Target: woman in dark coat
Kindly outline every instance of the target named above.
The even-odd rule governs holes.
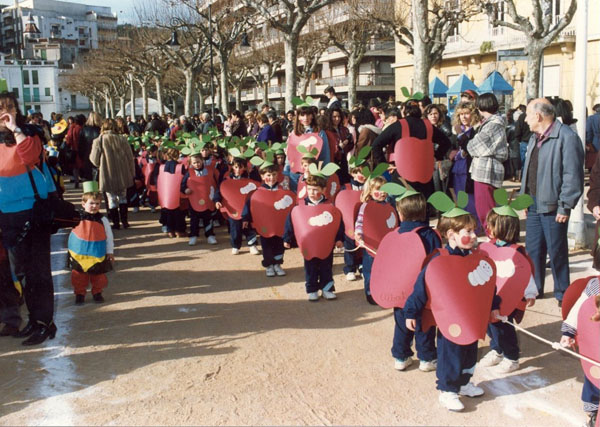
[[[79,147],[78,156],[81,160],[82,164],[81,166],[80,175],[83,181],[95,180],[96,169],[90,161],[89,158],[93,142],[100,134],[100,128],[102,124],[102,118],[97,112],[91,112],[81,131],[79,139]]]

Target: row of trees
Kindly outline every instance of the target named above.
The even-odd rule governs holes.
[[[311,79],[318,67],[319,59],[327,48],[334,45],[347,56],[349,104],[355,104],[359,66],[373,39],[391,37],[407,48],[414,58],[414,90],[427,93],[430,69],[442,58],[447,39],[459,24],[484,10],[493,24],[508,27],[526,34],[529,59],[527,78],[528,97],[538,96],[540,65],[543,51],[571,21],[576,9],[576,0],[572,0],[565,14],[558,19],[552,19],[552,0],[531,0],[532,12],[530,16],[519,14],[513,0],[376,0],[372,1],[350,0],[220,0],[215,2],[192,0],[161,0],[157,2],[144,2],[137,8],[138,24],[121,28],[118,40],[106,44],[83,59],[68,83],[69,88],[91,98],[96,109],[102,103],[107,115],[114,115],[116,99],[122,109],[128,96],[134,101],[139,89],[144,100],[141,114],[147,115],[147,99],[151,91],[162,109],[167,98],[175,108],[177,98],[184,98],[184,114],[191,116],[195,93],[201,110],[212,85],[217,88],[215,100],[223,112],[229,112],[229,90],[235,92],[236,108],[240,108],[242,90],[249,77],[261,88],[263,101],[268,102],[269,83],[283,65],[285,73],[285,109],[291,108],[292,97],[298,94],[305,97]],[[165,43],[174,31],[178,34],[180,47],[176,49]],[[241,46],[249,36],[251,40],[251,46]]]

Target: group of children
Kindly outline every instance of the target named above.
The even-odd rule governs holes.
[[[407,185],[394,193],[382,173],[364,168],[368,150],[352,157],[349,162],[351,181],[340,189],[334,186],[336,168],[318,164],[312,146],[302,150],[302,174],[298,182],[298,194],[291,192],[282,173],[285,162],[284,148],[244,147],[231,149],[228,156],[214,157],[211,144],[193,142],[184,151],[174,147],[166,148],[164,164],[152,160],[153,149],[146,149],[140,156],[155,167],[146,169],[149,193],[157,190],[163,228],[171,237],[184,236],[186,209],[190,218],[190,245],[196,245],[201,221],[208,244],[216,244],[212,222],[225,213],[233,255],[238,254],[245,235],[251,254],[259,254],[257,243],[259,237],[266,277],[284,276],[283,263],[284,251],[297,245],[304,258],[305,286],[309,301],[337,299],[332,270],[334,248],[344,248],[344,270],[347,280],[355,280],[363,274],[366,299],[373,304],[379,302],[372,295],[370,281],[379,243],[391,233],[416,234],[424,257],[418,260],[421,269],[417,275],[404,277],[406,298],[403,304],[394,306],[395,328],[392,349],[395,369],[403,372],[413,363],[413,338],[421,371],[436,371],[440,404],[451,411],[464,410],[460,396],[477,397],[485,392],[470,381],[476,365],[478,340],[489,334],[491,351],[479,362],[484,366],[498,365],[497,370],[504,374],[519,368],[519,347],[515,329],[503,320],[520,322],[526,306],[533,306],[537,293],[531,267],[524,249],[519,244],[519,218],[515,210],[527,208],[527,199],[511,203],[499,194],[500,206],[491,210],[487,217],[489,243],[476,251],[476,219],[461,207],[461,195],[454,204],[446,195],[436,193],[428,199]],[[94,300],[100,303],[113,252],[112,235],[107,220],[98,213],[101,198],[95,190],[84,185],[82,222],[72,233],[69,243],[77,305],[83,303],[86,285],[91,281]],[[598,406],[598,389],[586,379],[584,393],[591,409]],[[429,224],[428,201],[442,213],[435,230]],[[597,279],[585,293],[594,296],[599,293]],[[399,259],[416,248],[403,246],[396,255]],[[564,326],[563,331],[569,338],[574,335],[573,326]],[[513,264],[512,276],[505,271],[507,259]],[[526,273],[515,276],[515,263]]]

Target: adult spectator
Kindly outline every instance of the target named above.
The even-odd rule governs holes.
[[[417,102],[413,100],[407,103],[405,108],[406,116],[405,118],[408,129],[408,134],[403,134],[402,120],[388,125],[374,141],[372,145],[372,152],[375,165],[386,161],[384,150],[388,153],[393,151],[396,142],[403,138],[410,137],[416,138],[424,140],[427,138],[427,129],[423,119],[421,117],[421,110]],[[429,142],[436,147],[434,152],[436,160],[442,160],[451,147],[450,141],[446,135],[437,128],[433,126],[433,133]],[[417,182],[410,182],[411,186],[424,194],[427,199],[433,192],[433,179],[424,184]]]
[[[401,115],[399,111],[395,108],[390,108],[385,111],[383,130],[384,129],[391,124],[396,122],[401,119]]]
[[[535,203],[528,209],[526,224],[526,247],[534,267],[536,284],[539,294],[538,298],[543,296],[545,279],[546,255],[549,254],[554,284],[554,295],[561,307],[563,295],[570,283],[568,259],[567,229],[569,216],[583,192],[583,171],[584,151],[578,135],[567,126],[555,119],[555,109],[547,99],[535,99],[528,104],[526,112],[526,121],[533,133],[528,144],[526,159],[523,169],[521,193],[531,194]]]
[[[255,137],[259,134],[260,129],[259,125],[257,121],[257,115],[255,111],[250,110],[245,113],[246,125],[247,132],[249,136],[251,136]]]
[[[54,338],[57,329],[53,321],[54,295],[50,259],[50,226],[34,217],[35,190],[42,199],[47,199],[55,188],[46,165],[40,163],[43,147],[35,127],[26,124],[13,92],[2,92],[0,96],[0,169],[0,224],[3,245],[7,250],[12,272],[23,287],[25,300],[29,314],[29,321],[22,331],[13,330],[9,331],[14,337],[29,337],[21,344],[26,345],[37,345],[49,338]]]
[[[425,110],[429,105],[432,105],[432,101],[431,100],[428,96],[424,96],[423,98],[418,101],[418,103],[422,113],[422,117],[426,117]]]
[[[257,142],[266,142],[269,144],[275,142],[275,135],[271,126],[268,121],[267,115],[261,113],[256,116],[259,128],[259,132],[257,136]]]
[[[597,154],[600,149],[600,104],[595,104],[592,109],[594,113],[587,118],[586,123],[586,167],[589,169],[595,162]]]
[[[363,106],[351,112],[352,116],[351,123],[356,128],[357,136],[355,149],[355,153],[358,154],[363,147],[368,146],[372,146],[373,142],[382,131],[382,129],[375,125],[375,119],[370,110],[369,110]],[[374,154],[371,152],[371,161]]]
[[[127,125],[122,117],[118,116],[115,120],[117,128],[117,133],[120,134],[125,135],[129,135],[129,130]]]
[[[96,180],[97,176],[97,171],[93,164],[90,161],[89,157],[94,140],[100,135],[100,128],[102,124],[101,116],[96,112],[91,112],[88,117],[81,131],[78,145],[79,149],[79,155],[82,160],[82,166],[80,172],[81,179],[85,181]]]
[[[126,196],[127,190],[133,183],[135,174],[133,154],[126,136],[117,134],[116,124],[113,119],[105,119],[102,125],[100,136],[94,140],[89,160],[99,169],[99,190],[106,193],[108,199],[109,215],[115,229],[120,229],[120,220],[125,228],[129,228],[128,217],[128,201]]]
[[[47,121],[43,120],[43,116],[41,112],[35,112],[31,117],[31,123],[36,126],[40,129],[43,135],[43,143],[45,144],[51,139],[50,132],[50,126]]]
[[[215,127],[215,124],[211,118],[210,114],[206,112],[205,112],[200,115],[200,123],[196,130],[197,135],[198,134],[208,134],[209,130],[214,127]]]
[[[283,131],[281,123],[275,111],[270,111],[266,114],[269,123],[273,131],[274,135],[274,142],[283,142]]]
[[[434,127],[440,129],[449,139],[452,135],[452,130],[450,126],[445,122],[445,118],[439,105],[437,104],[430,104],[425,107],[424,113],[424,117],[428,119]]]
[[[592,258],[592,267],[597,270],[600,270],[600,246],[599,242],[600,236],[600,229],[599,231],[600,223],[600,157],[597,157],[595,163],[591,169],[589,185],[589,190],[587,194],[588,200],[587,208],[592,212],[595,221],[596,219],[595,235],[591,252]]]
[[[263,114],[268,114],[270,110],[270,109],[269,105],[265,103],[261,106],[261,110],[260,113]]]
[[[231,126],[230,132],[231,136],[235,136],[242,137],[248,136],[248,132],[246,126],[244,122],[242,113],[238,110],[234,110],[231,114],[230,122]]]
[[[327,109],[330,110],[337,108],[341,109],[342,107],[341,102],[337,96],[335,90],[332,86],[328,86],[324,91],[324,93],[328,99]]]
[[[446,191],[448,182],[450,168],[452,167],[452,161],[446,157],[442,160],[437,160],[435,163],[435,168],[433,174],[434,191]],[[430,104],[425,107],[424,113],[424,117],[428,119],[432,125],[442,131],[450,140],[452,137],[452,130],[443,119],[444,117],[438,104]]]
[[[478,98],[478,96],[476,92],[470,89],[468,89],[461,93],[461,97],[460,101],[463,102],[473,102],[475,105]]]
[[[519,141],[520,156],[521,174],[524,163],[525,165],[525,160],[527,149],[532,133],[526,121],[526,113],[522,113],[515,122],[514,135],[515,140]]]
[[[293,131],[295,119],[295,112],[294,110],[290,110],[285,114],[284,127],[286,137]]]
[[[71,155],[69,161],[74,183],[74,188],[79,188],[80,171],[83,166],[83,160],[79,153],[79,141],[83,127],[85,123],[85,117],[82,115],[77,115],[69,126],[65,140],[66,145],[70,148]]]
[[[168,129],[168,125],[165,121],[161,119],[157,113],[153,113],[150,121],[146,126],[145,131],[154,132],[160,135],[164,135]]]
[[[335,108],[330,110],[329,111],[329,121],[332,130],[335,134],[335,138],[332,138],[338,146],[333,150],[334,156],[334,161],[340,168],[337,172],[341,185],[350,182],[350,176],[348,172],[348,154],[354,149],[354,142],[349,130],[344,124],[345,120],[345,113],[339,108]]]
[[[129,132],[131,135],[138,136],[142,133],[142,128],[138,125],[140,124],[136,123],[135,118],[131,116],[127,116],[128,121],[127,126],[128,126]]]
[[[487,233],[486,216],[491,209],[496,206],[493,196],[494,190],[501,187],[504,179],[504,168],[503,164],[508,158],[508,145],[506,137],[506,128],[504,120],[498,113],[499,105],[495,95],[491,93],[484,93],[477,99],[477,107],[483,119],[476,135],[467,145],[467,150],[473,159],[470,169],[471,175],[474,182],[474,191],[476,211],[480,222]]]

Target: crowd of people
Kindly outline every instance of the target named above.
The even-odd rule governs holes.
[[[102,294],[114,255],[113,230],[130,227],[128,211],[146,208],[159,213],[160,230],[172,238],[186,238],[190,246],[198,245],[202,228],[207,244],[217,245],[214,227],[227,227],[232,255],[240,255],[244,237],[250,254],[260,256],[267,277],[285,276],[284,251],[298,247],[304,259],[306,293],[309,301],[336,300],[333,253],[343,253],[345,280],[363,280],[366,302],[383,305],[381,274],[388,267],[377,253],[387,239],[400,236],[393,257],[410,259],[420,269],[401,278],[404,300],[394,305],[395,332],[392,353],[395,368],[403,372],[413,362],[411,345],[414,338],[421,371],[436,370],[440,404],[452,411],[464,409],[459,396],[479,397],[485,390],[469,382],[476,365],[478,340],[489,334],[492,349],[480,362],[506,373],[519,369],[519,348],[514,328],[500,320],[518,321],[537,298],[543,298],[547,255],[554,280],[554,295],[560,307],[570,284],[566,222],[584,191],[584,162],[591,169],[598,146],[599,121],[590,116],[586,150],[573,128],[574,120],[567,100],[538,98],[502,114],[495,95],[464,92],[451,117],[445,105],[432,103],[428,97],[344,108],[331,86],[324,91],[329,101],[324,109],[296,97],[294,109],[281,114],[268,105],[223,116],[218,109],[191,117],[153,114],[148,118],[103,119],[96,113],[45,122],[38,112],[25,120],[12,93],[0,94],[0,177],[0,224],[5,252],[0,298],[1,321],[5,324],[0,334],[26,338],[23,345],[35,345],[55,336],[48,227],[36,220],[40,200],[61,196],[64,191],[63,174],[71,174],[75,189],[83,181],[82,214],[69,239],[69,253],[76,304],[83,304],[89,283],[96,303],[105,302]],[[529,272],[503,289],[496,281],[495,255],[497,247],[511,251],[511,259],[522,259]],[[587,298],[599,295],[598,278],[589,281],[562,327],[564,346],[572,346],[579,327],[572,320]],[[582,398],[593,425],[598,408],[598,387],[586,377]],[[521,181],[520,197],[513,201],[502,188],[504,180]],[[520,220],[516,211],[527,209],[525,249],[519,243]],[[600,166],[593,167],[590,194],[600,194]],[[23,295],[30,316],[22,330],[19,303]],[[600,220],[600,199],[594,196],[588,207]],[[478,239],[491,241],[484,254],[474,250]],[[99,212],[102,200],[106,200],[109,223]],[[464,302],[484,308],[472,316]],[[34,266],[26,261],[34,257],[40,261]],[[428,222],[437,215],[435,230]],[[579,325],[580,335],[590,329]]]

